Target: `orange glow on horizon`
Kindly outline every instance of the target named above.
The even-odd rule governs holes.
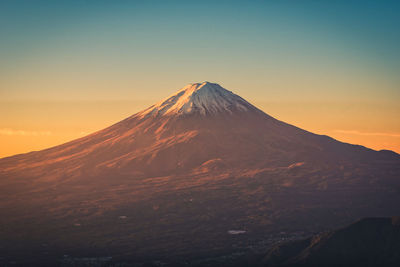
[[[81,137],[109,126],[151,105],[154,100],[144,101],[77,102],[54,103],[26,103],[2,105],[0,109],[3,115],[1,117],[3,124],[0,128],[0,157],[4,157],[27,152],[40,150],[61,144]],[[387,149],[400,153],[400,129],[396,115],[398,108],[394,106],[388,106],[383,110],[379,105],[326,103],[261,102],[254,101],[247,99],[252,103],[270,115],[278,119],[314,133],[327,135],[343,142],[362,145],[377,150]],[[6,109],[14,112],[13,116],[7,116]]]

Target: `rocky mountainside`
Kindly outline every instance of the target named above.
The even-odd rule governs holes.
[[[326,136],[316,135],[273,118],[240,97],[216,84],[205,82],[188,85],[170,97],[114,125],[79,139],[51,148],[0,159],[0,252],[13,258],[33,259],[55,259],[64,254],[80,255],[105,254],[118,258],[135,260],[197,257],[252,248],[265,239],[264,235],[276,232],[319,231],[348,223],[360,217],[375,216],[387,216],[400,213],[400,160],[400,156],[394,152],[376,151],[360,146],[343,143]],[[35,255],[21,257],[20,253]]]

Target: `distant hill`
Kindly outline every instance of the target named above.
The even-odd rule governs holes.
[[[270,250],[263,261],[264,266],[400,266],[400,217],[394,217],[390,218],[369,218],[363,219],[344,228],[337,230],[317,235],[304,240],[294,241],[278,245]]]

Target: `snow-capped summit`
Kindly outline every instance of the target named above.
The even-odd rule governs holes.
[[[177,92],[169,97],[152,106],[140,113],[141,117],[149,114],[154,115],[176,115],[194,113],[198,113],[203,115],[221,112],[246,111],[251,110],[256,108],[239,96],[225,89],[216,83],[206,82],[200,83],[193,83],[187,85]]]

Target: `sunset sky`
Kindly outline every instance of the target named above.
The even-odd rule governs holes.
[[[111,125],[163,99],[189,83],[206,81],[215,82],[241,96],[273,117],[315,133],[328,135],[342,141],[366,146],[377,150],[388,149],[400,152],[400,5],[398,1],[151,1],[33,1],[3,0],[0,6],[0,157],[42,149],[66,142]]]

